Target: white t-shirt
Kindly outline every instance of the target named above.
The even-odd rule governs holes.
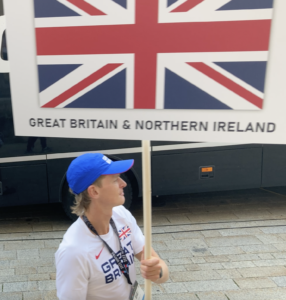
[[[102,241],[90,231],[82,219],[78,218],[70,227],[67,231],[55,255],[56,263],[56,279],[57,295],[60,300],[116,300],[127,300],[129,296],[131,286],[127,282],[125,276],[121,273],[119,268],[109,251]],[[118,231],[123,249],[125,250],[126,256],[131,265],[129,267],[129,274],[132,284],[136,279],[136,274],[134,256],[142,251],[145,243],[145,239],[134,218],[129,211],[122,206],[114,207],[112,216]],[[108,234],[101,236],[116,254],[120,256],[120,248],[118,238],[110,224]]]

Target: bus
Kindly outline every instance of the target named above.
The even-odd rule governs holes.
[[[69,192],[65,174],[68,166],[73,159],[83,153],[90,152],[101,152],[113,160],[134,159],[135,163],[133,168],[122,176],[128,185],[125,191],[126,203],[127,208],[142,195],[142,176],[141,141],[137,140],[80,139],[70,138],[54,138],[41,136],[37,137],[15,136],[13,124],[13,115],[9,77],[9,60],[6,43],[5,19],[2,0],[0,0],[0,45],[1,49],[0,58],[0,207],[43,204],[61,202],[65,211],[70,218],[74,220],[76,216],[72,214],[70,209],[73,199]],[[257,188],[281,187],[286,185],[286,145],[280,145],[201,143],[157,141],[151,141],[152,196],[158,196],[207,192]]]

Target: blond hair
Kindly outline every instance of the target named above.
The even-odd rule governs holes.
[[[73,206],[71,206],[71,210],[73,214],[75,214],[80,217],[81,216],[83,216],[90,206],[91,200],[89,196],[88,191],[87,189],[80,193],[81,194],[76,194],[70,189],[69,188],[70,193],[74,195],[75,200],[74,201]],[[101,187],[101,181],[103,176],[100,176],[100,177],[96,179],[97,180],[90,185],[95,185],[99,187]]]

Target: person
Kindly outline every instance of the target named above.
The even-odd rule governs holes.
[[[126,182],[119,176],[131,168],[134,160],[112,161],[101,153],[86,153],[73,160],[68,169],[66,176],[70,190],[75,196],[75,203],[72,209],[79,217],[68,229],[55,255],[56,269],[56,279],[57,295],[60,300],[106,300],[110,299],[123,300],[129,300],[131,289],[138,284],[136,280],[135,258],[140,261],[141,276],[156,283],[162,283],[168,280],[168,268],[166,264],[152,248],[152,258],[144,260],[144,249],[145,239],[133,216],[123,205],[125,200],[124,193]]]

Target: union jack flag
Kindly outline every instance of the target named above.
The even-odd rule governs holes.
[[[120,240],[124,240],[129,236],[131,235],[131,230],[129,226],[125,226],[120,230],[118,231]]]
[[[263,106],[265,78],[268,56],[270,31],[273,8],[273,0],[51,0],[34,0],[38,72],[39,78],[40,106],[44,108],[101,108],[134,109],[215,109],[260,110]]]

